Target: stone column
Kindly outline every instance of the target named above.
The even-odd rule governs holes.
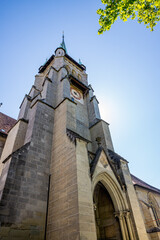
[[[129,232],[130,239],[133,240],[134,240],[134,238],[131,225],[130,216],[130,212],[128,211],[126,211],[125,215],[126,219]]]
[[[129,240],[128,235],[127,233],[126,235],[126,229],[124,216],[124,212],[122,211],[117,212],[115,213],[115,217],[118,217],[119,219],[121,231],[123,240]]]
[[[122,211],[122,217],[125,231],[126,239],[129,240],[130,240],[129,237],[128,230],[125,218],[126,213],[125,215],[126,212],[124,211]]]

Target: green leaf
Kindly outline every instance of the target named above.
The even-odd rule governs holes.
[[[129,18],[133,20],[137,19],[138,23],[142,23],[143,22],[146,26],[148,29],[149,27],[152,32],[158,21],[160,21],[160,0],[101,0],[105,7],[104,9],[98,9],[96,13],[100,15],[99,22],[99,23],[101,27],[98,31],[98,34],[102,34],[104,31],[109,30],[118,17],[124,21],[125,21]]]

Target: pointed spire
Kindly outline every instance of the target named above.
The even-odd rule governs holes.
[[[64,30],[63,32],[62,39],[62,43],[60,45],[65,51],[67,54],[66,44],[65,46],[64,37]]]
[[[82,65],[82,63],[80,59],[79,60],[79,64]]]

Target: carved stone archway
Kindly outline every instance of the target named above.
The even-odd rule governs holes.
[[[117,240],[121,239],[126,240],[133,240],[137,239],[135,238],[131,219],[130,212],[128,208],[128,205],[122,191],[116,182],[109,174],[105,172],[101,172],[101,173],[94,177],[93,175],[92,184],[92,189],[94,201],[95,201],[95,196],[94,196],[96,188],[100,183],[106,190],[106,199],[110,204],[110,208],[114,208],[112,210],[114,209],[114,217],[117,222],[117,224],[115,221],[115,225],[114,229],[118,232],[118,224],[120,227],[120,232],[115,235],[115,237],[111,238],[110,239],[117,239]],[[100,234],[97,233],[97,236],[98,240],[100,240]],[[106,238],[103,239],[108,239],[109,239],[106,233]],[[97,207],[95,202],[95,212]],[[109,219],[111,220],[112,219],[113,221],[113,217]],[[104,203],[104,207],[105,209],[105,205]]]
[[[122,237],[120,228],[119,221],[118,217],[115,217],[115,211],[113,203],[111,198],[108,192],[101,182],[98,182],[95,188],[93,198],[94,204],[95,218],[97,234],[97,240],[106,240],[111,239],[122,240]]]

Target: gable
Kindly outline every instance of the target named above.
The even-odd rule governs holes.
[[[106,169],[111,172],[113,172],[109,162],[109,160],[103,148],[100,146],[97,151],[95,157],[92,161],[90,167],[91,178],[93,176],[97,168],[99,169],[98,172],[101,171],[105,171]]]
[[[106,155],[102,149],[102,151],[100,155],[99,160],[97,164],[98,166],[104,168],[105,170],[108,165],[109,164],[107,159]]]
[[[115,167],[115,163],[117,167],[117,163],[113,162],[113,160],[111,159],[109,154],[105,152],[105,150],[100,146],[97,151],[94,158],[91,163],[90,168],[90,174],[92,179],[96,177],[97,175],[101,173],[105,173],[105,172],[111,176],[121,187],[121,189],[122,189],[126,188],[124,179],[123,175],[121,171]],[[120,165],[119,166],[120,168]]]

